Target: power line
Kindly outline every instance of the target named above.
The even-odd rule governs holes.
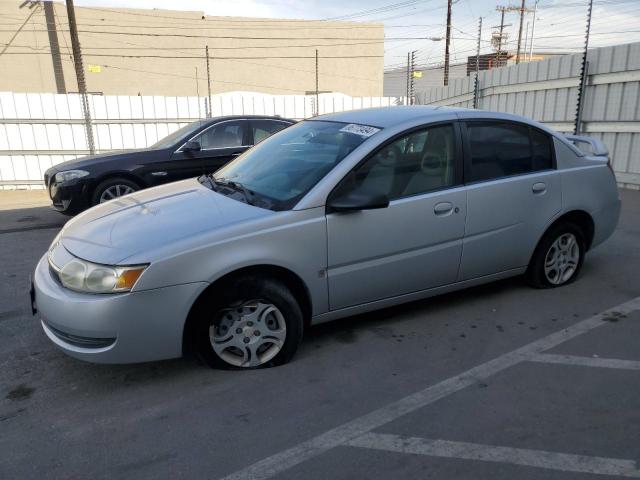
[[[246,49],[300,48],[334,47],[341,46],[370,45],[379,45],[385,41],[371,41],[369,42],[337,43],[325,44],[319,44],[315,43],[304,45],[275,45],[238,46],[218,47],[210,47],[210,50],[248,50]],[[136,47],[83,47],[83,50],[139,50],[143,49],[162,50],[202,50],[202,47],[158,47],[150,45]],[[19,48],[38,49],[30,45],[15,45],[14,43],[13,48]],[[2,42],[0,45],[4,45]]]
[[[325,20],[343,20],[361,17],[379,13],[383,13],[389,11],[404,8],[418,4],[421,0],[409,0],[407,1],[401,2],[371,9],[354,12],[353,13],[324,19]]]
[[[156,33],[131,32],[111,31],[85,30],[78,30],[79,33],[88,33],[108,35],[138,36],[147,37],[169,37],[192,38],[221,39],[244,40],[354,40],[379,41],[380,37],[370,38],[338,37],[278,37],[246,36],[216,35],[217,36],[206,35],[168,33],[164,34]],[[384,41],[421,40],[428,39],[428,37],[384,37]],[[32,30],[32,32],[48,32],[45,28],[44,30]],[[13,32],[13,30],[0,30],[0,32]],[[68,32],[68,30],[63,31]]]
[[[168,55],[147,55],[143,54],[133,55],[103,54],[97,54],[90,53],[82,55],[86,57],[100,57],[123,58],[155,58],[178,59],[197,59],[202,60],[204,56],[190,56]],[[282,55],[278,56],[262,56],[254,57],[250,56],[234,57],[229,57],[211,56],[210,59],[223,60],[250,59],[300,59],[315,58],[315,56],[307,56]],[[347,59],[370,58],[383,58],[383,55],[344,55],[326,56],[319,56],[324,59]],[[8,52],[4,55],[50,55],[52,52]]]

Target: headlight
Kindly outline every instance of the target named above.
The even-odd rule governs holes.
[[[83,292],[94,293],[114,293],[125,292],[131,290],[140,276],[148,265],[128,266],[124,267],[99,265],[76,258],[74,258],[58,270],[56,266],[50,261],[51,266],[58,271],[60,280],[64,286],[70,289]]]
[[[56,183],[60,183],[75,179],[84,177],[90,174],[89,172],[82,170],[67,170],[69,171],[64,171],[56,173],[55,178]]]

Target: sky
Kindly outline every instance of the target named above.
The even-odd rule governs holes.
[[[76,6],[113,7],[199,11],[214,16],[246,16],[259,18],[314,19],[345,19],[355,21],[384,23],[385,30],[385,69],[392,69],[406,64],[407,52],[416,50],[417,65],[425,67],[440,64],[444,58],[445,42],[429,39],[444,37],[446,22],[446,0],[225,0],[102,0],[75,0]],[[532,10],[537,2],[536,20],[533,50],[541,52],[579,52],[584,47],[588,0],[526,0],[527,8]],[[520,4],[519,0],[454,0],[452,11],[452,62],[463,62],[476,52],[479,16],[484,18],[481,39],[481,53],[494,52],[489,39],[500,23],[500,14],[496,9],[497,5]],[[640,41],[640,0],[594,0],[590,45],[595,47]],[[518,36],[519,12],[506,12],[505,19],[508,49],[515,52]],[[531,38],[534,16],[532,11],[524,15],[522,44]],[[524,27],[530,26],[525,34]]]

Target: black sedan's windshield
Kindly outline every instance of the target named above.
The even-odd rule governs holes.
[[[241,186],[263,201],[255,204],[275,210],[284,210],[292,208],[310,189],[352,151],[370,136],[378,132],[379,128],[361,125],[312,120],[299,123],[282,131],[262,142],[214,174],[214,179],[218,181],[231,181]]]
[[[168,148],[172,147],[175,143],[183,137],[190,137],[197,132],[203,125],[205,123],[199,120],[188,124],[175,131],[157,142],[149,147],[149,149],[161,149]]]

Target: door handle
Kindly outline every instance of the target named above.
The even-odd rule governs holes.
[[[532,185],[532,192],[535,194],[541,194],[545,193],[547,188],[545,183],[541,182],[538,182]]]
[[[453,211],[453,204],[450,202],[443,202],[436,204],[434,207],[434,211],[435,215],[440,216],[445,216],[449,214]]]

